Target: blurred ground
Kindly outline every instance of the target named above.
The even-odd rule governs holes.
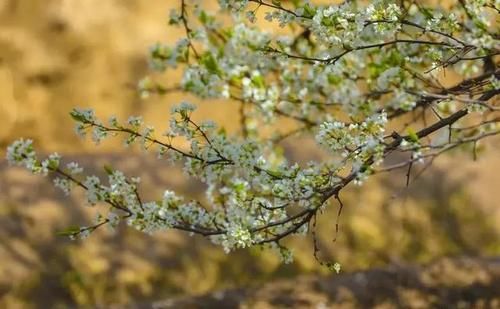
[[[466,308],[500,308],[500,259],[481,259],[461,258],[459,259],[442,259],[425,266],[393,265],[385,268],[321,278],[315,277],[302,277],[292,280],[274,282],[252,289],[241,289],[215,292],[205,296],[179,298],[147,304],[135,304],[125,308],[140,308],[148,306],[155,308],[279,308],[287,307],[302,308]]]
[[[122,148],[118,139],[97,147],[76,138],[68,112],[74,107],[93,107],[102,118],[114,114],[123,119],[131,115],[143,115],[146,122],[161,128],[166,127],[170,106],[185,98],[181,93],[141,101],[135,90],[136,82],[147,73],[146,50],[155,41],[174,42],[182,31],[165,27],[169,9],[176,1],[146,0],[0,0],[0,192],[0,308],[55,307],[136,303],[166,298],[173,295],[194,295],[224,288],[258,285],[279,278],[294,281],[297,275],[327,275],[312,257],[310,240],[290,239],[298,259],[293,265],[281,265],[273,254],[256,251],[240,251],[228,256],[202,239],[173,232],[149,236],[122,227],[117,235],[103,230],[84,242],[72,242],[54,235],[56,231],[73,224],[85,224],[94,217],[94,210],[81,205],[78,193],[69,198],[53,189],[49,179],[31,176],[19,169],[7,167],[4,157],[5,146],[20,136],[32,138],[41,152],[59,151],[68,161],[79,161],[91,172],[102,173],[102,165],[110,164],[145,180],[141,192],[148,198],[155,198],[166,188],[175,188],[189,195],[199,195],[203,188],[182,176],[181,172],[147,154]],[[466,154],[454,154],[450,159],[441,159],[407,190],[403,188],[404,172],[378,178],[361,188],[352,187],[344,195],[346,207],[341,219],[341,233],[337,242],[333,245],[335,205],[318,222],[323,257],[342,263],[345,271],[380,267],[393,263],[409,262],[426,263],[440,256],[500,256],[500,205],[497,192],[500,182],[499,140],[495,140],[477,163]],[[218,102],[203,102],[196,117],[212,119],[234,130],[237,126],[234,115],[237,106]],[[284,146],[297,160],[309,154],[297,150],[293,140]],[[174,80],[178,72],[172,72],[167,80]]]

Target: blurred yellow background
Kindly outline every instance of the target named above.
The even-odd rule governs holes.
[[[184,31],[167,26],[168,11],[178,1],[144,0],[0,0],[0,168],[0,308],[35,307],[44,308],[73,305],[119,304],[166,298],[174,295],[197,294],[222,288],[257,284],[277,278],[287,278],[301,274],[328,273],[313,260],[311,241],[295,239],[290,241],[297,257],[296,263],[282,266],[273,254],[256,250],[240,251],[227,255],[201,238],[171,232],[150,236],[122,227],[117,234],[101,230],[83,242],[74,242],[55,236],[55,232],[71,224],[87,224],[95,213],[84,206],[78,193],[68,198],[53,188],[49,179],[29,175],[20,169],[8,167],[4,159],[5,147],[18,137],[32,138],[40,152],[59,151],[67,161],[78,161],[91,172],[102,173],[102,165],[110,164],[144,180],[142,192],[146,198],[155,198],[166,188],[175,188],[189,195],[202,195],[203,187],[184,178],[180,170],[137,150],[122,148],[120,139],[111,140],[98,147],[77,138],[68,112],[75,107],[94,107],[99,116],[106,118],[113,114],[124,120],[130,115],[143,115],[146,122],[160,129],[167,126],[170,106],[187,97],[183,93],[141,100],[136,90],[136,83],[148,73],[147,50],[155,42],[175,42]],[[404,188],[404,171],[388,177],[377,177],[361,188],[350,188],[346,191],[339,240],[333,245],[336,204],[320,219],[318,232],[323,255],[342,264],[345,270],[363,269],[395,262],[426,262],[443,255],[500,255],[500,206],[497,191],[500,186],[499,139],[490,142],[484,155],[475,163],[469,154],[456,153],[441,159],[408,189]],[[202,102],[196,117],[212,119],[234,130],[238,125],[235,116],[238,106],[225,102]],[[285,146],[298,158],[308,154],[294,146],[291,139]],[[171,72],[166,80],[172,81],[179,77],[179,72]]]

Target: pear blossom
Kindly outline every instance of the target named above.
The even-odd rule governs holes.
[[[168,188],[157,199],[145,200],[140,194],[141,179],[106,166],[107,178],[89,174],[76,162],[68,162],[55,153],[39,159],[30,139],[21,138],[8,146],[6,158],[10,164],[24,167],[34,174],[54,175],[54,185],[68,195],[77,188],[85,191],[86,204],[95,207],[97,214],[94,224],[66,233],[72,238],[85,238],[103,225],[113,229],[122,223],[150,235],[174,229],[204,236],[227,252],[257,246],[275,251],[284,263],[293,261],[293,251],[280,242],[291,235],[315,234],[313,222],[333,200],[343,205],[340,192],[352,184],[361,186],[379,172],[405,167],[411,169],[414,162],[422,162],[455,148],[477,142],[500,132],[494,99],[499,94],[500,74],[497,67],[488,65],[499,51],[500,44],[492,26],[495,9],[482,0],[466,0],[463,5],[445,9],[438,4],[401,6],[400,2],[391,0],[349,1],[340,4],[316,5],[310,1],[218,0],[220,11],[211,11],[206,3],[181,2],[183,10],[171,10],[168,26],[184,28],[185,36],[171,44],[157,42],[149,49],[149,65],[156,75],[179,70],[182,78],[165,86],[152,75],[139,80],[138,88],[142,98],[164,94],[172,85],[198,99],[215,99],[239,106],[240,114],[229,119],[240,127],[236,133],[210,120],[198,121],[196,105],[183,101],[173,107],[164,127],[156,129],[140,116],[131,116],[125,120],[112,116],[103,122],[92,109],[75,109],[69,114],[75,122],[75,132],[82,138],[89,136],[97,145],[107,138],[122,138],[124,146],[141,149],[182,168],[186,177],[206,185],[205,201],[189,199]],[[326,154],[324,159],[311,158],[308,163],[296,162],[283,148],[283,143],[298,136],[312,140],[316,149]],[[438,73],[451,70],[461,78],[455,85],[445,87],[438,82]],[[407,154],[404,160],[389,166],[385,159],[392,153]],[[319,261],[338,273],[341,264]],[[284,119],[293,124],[294,129],[281,128]],[[265,7],[263,26],[257,20]],[[472,126],[467,119],[483,119]],[[268,23],[284,27],[277,32]]]

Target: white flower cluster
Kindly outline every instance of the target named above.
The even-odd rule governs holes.
[[[242,10],[247,6],[249,1],[247,0],[219,0],[219,4],[222,9],[229,9],[235,12],[241,11]]]
[[[32,170],[35,164],[36,160],[36,154],[33,148],[32,140],[19,139],[10,145],[7,149],[7,159],[9,163],[19,165],[23,165],[28,169]]]
[[[158,43],[150,48],[150,65],[154,70],[163,71],[170,67],[171,68],[176,68],[178,63],[187,61],[186,54],[188,48],[189,42],[187,39],[180,39],[173,48],[166,45]]]
[[[383,141],[383,135],[387,121],[387,115],[384,113],[383,113],[370,116],[361,123],[355,123],[347,124],[339,121],[325,122],[319,126],[320,128],[316,138],[319,143],[326,146],[334,152],[340,152],[343,157],[346,157],[355,151],[362,152],[367,150],[371,151],[377,148]]]

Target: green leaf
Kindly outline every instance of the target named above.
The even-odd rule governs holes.
[[[193,90],[195,86],[194,82],[190,80],[184,85],[184,88],[187,90]]]
[[[219,134],[223,136],[226,137],[227,133],[226,129],[223,127],[222,127],[217,131],[218,133]]]
[[[199,19],[201,23],[205,25],[211,23],[213,23],[215,21],[215,17],[213,16],[208,15],[205,11],[202,11],[200,14]]]
[[[220,73],[222,73],[218,65],[217,61],[213,55],[209,52],[208,52],[204,54],[201,59],[201,63],[205,66],[210,73],[220,75],[218,76],[223,75]]]
[[[308,4],[307,4],[303,7],[304,9],[304,17],[308,18],[312,17],[316,14],[316,10]]]
[[[56,232],[56,235],[59,236],[68,236],[76,234],[80,232],[81,228],[78,226],[70,226],[65,229],[61,231]]]
[[[408,128],[407,131],[408,136],[407,136],[410,141],[417,143],[419,142],[419,138],[415,131],[411,128]]]
[[[257,76],[252,77],[252,81],[256,86],[260,88],[264,88],[265,86],[264,78],[260,75],[255,75]]]
[[[329,75],[328,73],[327,79],[328,77],[328,82],[331,84],[339,84],[342,80],[343,79],[339,76],[332,73],[330,73]]]
[[[85,123],[87,121],[85,117],[78,112],[77,110],[74,110],[70,112],[70,115],[75,121]]]
[[[111,175],[115,172],[114,171],[112,167],[108,165],[104,165],[103,168],[105,172],[109,175]]]

